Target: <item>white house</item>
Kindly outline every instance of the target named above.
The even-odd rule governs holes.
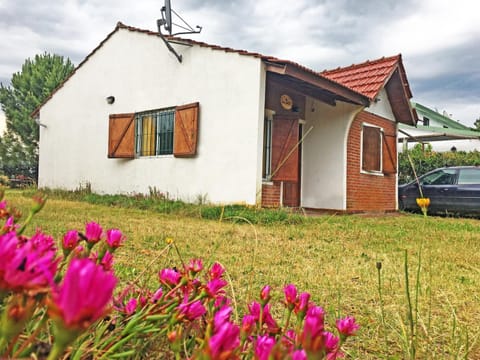
[[[430,144],[433,150],[438,152],[455,151],[471,151],[475,150],[480,151],[480,132],[473,130],[459,122],[452,119],[445,112],[442,114],[419,103],[412,102],[412,106],[417,113],[419,120],[417,126],[413,126],[405,124],[400,124],[399,129],[399,140],[401,141],[400,148],[406,148],[406,145],[410,148],[419,143]]]
[[[97,193],[148,193],[151,187],[181,200],[193,201],[200,196],[213,203],[239,203],[269,206],[297,206],[345,211],[396,210],[396,141],[398,121],[414,125],[416,120],[409,104],[410,92],[400,56],[365,63],[357,66],[319,73],[292,62],[245,51],[226,48],[189,40],[170,37],[168,42],[182,58],[181,63],[167,48],[157,33],[120,24],[86,58],[73,73],[34,113],[41,124],[39,147],[39,187],[74,189],[87,183]],[[366,76],[350,73],[355,69],[367,69]],[[367,71],[380,69],[381,75],[375,77]],[[370,85],[368,92],[361,89],[365,84]],[[358,88],[350,82],[357,79]]]

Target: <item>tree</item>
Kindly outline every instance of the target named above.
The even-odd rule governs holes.
[[[0,104],[6,116],[6,131],[0,140],[0,168],[7,176],[24,175],[36,178],[38,165],[38,146],[39,130],[38,125],[31,116],[32,112],[49,96],[54,89],[70,75],[74,68],[73,64],[69,59],[62,56],[45,53],[37,56],[32,60],[28,58],[24,63],[20,72],[13,74],[11,81],[11,86],[5,86],[0,82]]]
[[[477,118],[475,122],[474,121],[475,130],[480,130],[480,117],[478,118]]]

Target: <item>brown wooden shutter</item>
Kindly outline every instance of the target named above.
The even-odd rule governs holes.
[[[363,129],[362,157],[362,169],[366,171],[381,171],[380,156],[381,144],[380,129],[376,127],[364,126]]]
[[[198,102],[190,104],[176,107],[174,133],[173,155],[177,157],[187,157],[196,155],[198,132],[198,126],[199,104]]]
[[[272,138],[272,180],[279,181],[287,181],[298,182],[299,178],[299,154],[298,150],[299,130],[298,118],[274,117],[273,121]]]
[[[131,159],[135,157],[135,153],[134,149],[135,139],[134,123],[135,113],[130,113],[126,114],[111,114],[109,117],[109,129],[108,152],[108,158],[129,158]]]
[[[383,174],[395,174],[397,171],[397,164],[396,139],[397,139],[395,135],[385,135],[382,131],[383,147]]]

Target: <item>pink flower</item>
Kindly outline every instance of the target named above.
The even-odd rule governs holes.
[[[186,303],[184,302],[180,304],[178,308],[180,312],[180,315],[186,318],[191,321],[192,321],[202,316],[206,313],[206,310],[201,301],[197,300],[191,303]]]
[[[359,329],[359,325],[355,322],[355,318],[353,317],[345,317],[345,318],[337,320],[336,325],[341,337],[345,337],[352,336],[356,335],[356,331]]]
[[[4,280],[5,276],[5,271],[10,268],[10,260],[14,257],[18,244],[18,239],[14,231],[9,233],[5,234],[0,237],[0,289],[6,289],[7,285]]]
[[[94,222],[90,222],[86,224],[85,235],[86,239],[87,237],[87,242],[91,244],[94,244],[100,241],[102,237],[103,233],[103,229],[102,228],[98,223]]]
[[[304,292],[299,295],[298,300],[296,303],[294,311],[299,315],[299,317],[303,319],[308,309],[310,297],[310,293]]]
[[[152,302],[155,303],[159,301],[162,298],[163,294],[163,290],[160,286],[160,288],[158,288],[152,296],[151,299]]]
[[[106,235],[106,240],[107,244],[112,251],[121,246],[124,241],[125,241],[125,237],[119,229],[108,229]]]
[[[305,351],[305,350],[301,349],[303,350],[297,350],[292,353],[292,360],[307,360],[307,355]]]
[[[225,270],[219,263],[215,262],[212,266],[209,272],[210,279],[217,279],[223,276]]]
[[[216,297],[224,294],[224,292],[223,287],[224,287],[228,284],[225,280],[217,278],[213,279],[207,283],[206,288],[208,295],[212,297]]]
[[[219,327],[215,327],[213,336],[209,339],[208,344],[210,355],[209,359],[214,360],[222,360],[227,359],[234,358],[233,354],[240,344],[239,333],[240,335],[240,330],[238,326],[227,321]]]
[[[126,304],[124,309],[126,314],[129,315],[133,314],[136,310],[137,309],[138,301],[136,298],[131,298]]]
[[[170,287],[174,287],[175,286],[179,283],[181,278],[181,274],[175,270],[173,269],[166,268],[161,270],[159,275],[159,279],[161,283],[166,285]]]
[[[15,231],[19,226],[15,224],[14,217],[12,216],[10,216],[5,223],[2,229],[2,230],[4,233],[12,231]]]
[[[248,307],[250,314],[255,318],[257,322],[261,321],[267,328],[268,331],[272,333],[278,333],[279,328],[276,322],[272,316],[270,312],[270,304],[266,304],[263,308],[263,311],[261,311],[262,308],[260,304],[256,302],[252,302]]]
[[[252,333],[255,328],[257,319],[256,319],[254,315],[248,314],[244,316],[242,320],[242,328],[241,326],[242,333],[249,335]]]
[[[323,334],[323,338],[324,346],[328,354],[329,353],[336,353],[338,350],[339,341],[339,337],[336,336],[329,332],[324,332]]]
[[[104,255],[100,262],[101,265],[105,271],[111,271],[113,267],[113,261],[114,259],[112,254],[107,250]]]
[[[270,335],[266,335],[262,336],[258,336],[255,346],[255,355],[257,359],[262,360],[268,360],[271,352],[275,344],[275,340],[274,338],[269,336]]]
[[[31,209],[32,213],[35,214],[39,212],[44,206],[46,202],[47,198],[47,196],[43,194],[39,193],[37,193],[32,197],[33,203]]]
[[[51,236],[43,234],[41,231],[37,230],[35,234],[29,240],[34,248],[42,252],[48,251],[53,250],[51,251],[56,251],[55,241],[54,240]]]
[[[281,342],[282,344],[289,353],[290,353],[294,350],[294,346],[296,341],[296,332],[292,329],[288,329],[290,330],[287,330],[282,338],[281,337]]]
[[[321,307],[317,306],[313,306],[308,309],[305,319],[303,331],[301,335],[301,339],[302,345],[305,350],[314,352],[321,351],[323,346],[324,319],[324,311]]]
[[[224,306],[229,306],[231,305],[231,301],[228,297],[221,295],[220,295],[215,298],[214,307],[217,308],[221,308]]]
[[[62,282],[52,293],[52,300],[50,308],[51,313],[59,320],[63,323],[63,327],[71,329],[85,329],[105,314],[109,303],[111,302],[113,293],[117,280],[111,272],[104,271],[102,267],[94,263],[89,259],[74,259],[70,263]]]
[[[87,253],[82,245],[78,245],[74,248],[73,253],[74,257],[78,258],[82,258],[87,257]],[[98,254],[97,257],[98,259]],[[97,260],[96,258],[95,261]]]
[[[63,238],[62,245],[64,251],[68,253],[70,252],[78,245],[80,238],[77,230],[69,230],[64,236]]]
[[[203,268],[203,264],[201,259],[191,259],[188,265],[187,266],[187,270],[195,274],[196,273],[200,272]]]
[[[260,295],[260,297],[262,305],[264,305],[269,302],[269,301],[271,298],[270,291],[271,293],[271,288],[269,285],[265,285],[262,289]]]
[[[230,321],[230,316],[232,312],[232,308],[228,306],[225,306],[216,312],[214,316],[214,328],[218,328],[225,323],[229,321]]]
[[[17,292],[24,290],[45,291],[45,288],[53,284],[54,277],[57,271],[58,259],[56,259],[56,253],[54,249],[35,248],[34,243],[28,240],[22,246],[18,247],[12,252],[12,244],[18,245],[18,240],[13,232],[3,236],[0,241],[2,244],[0,252],[6,252],[1,257],[3,261],[0,267],[0,276],[3,268],[3,275],[0,279],[0,287]]]
[[[285,286],[284,290],[285,298],[285,303],[288,309],[292,310],[295,306],[295,304],[297,301],[297,290],[295,286],[296,285],[290,284],[286,286]]]

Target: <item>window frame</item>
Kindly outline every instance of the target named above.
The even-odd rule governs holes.
[[[362,123],[362,126],[360,140],[360,172],[366,174],[381,176],[384,176],[383,169],[383,137],[384,129],[381,127],[373,124],[367,123]],[[364,131],[366,127],[374,129],[378,129],[378,134],[379,140],[378,147],[379,145],[378,154],[378,158],[379,168],[378,170],[374,169],[364,169]]]
[[[135,157],[139,158],[148,157],[174,156],[174,139],[175,125],[176,107],[166,107],[168,108],[163,108],[139,112],[135,113]],[[153,146],[153,151],[145,151],[145,139],[149,139],[144,135],[145,121],[150,116],[152,119],[152,125],[154,129],[150,136],[151,146]]]
[[[263,154],[262,177],[265,181],[271,181],[271,174],[272,168],[271,170],[272,160],[272,143],[273,137],[272,139],[273,119],[269,116],[264,117],[264,133]]]

